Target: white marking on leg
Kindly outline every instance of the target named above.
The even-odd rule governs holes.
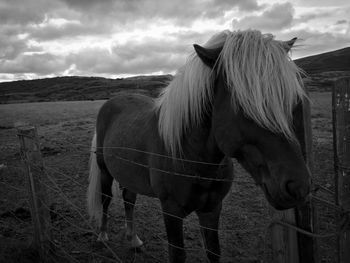
[[[143,246],[143,243],[140,239],[137,234],[135,234],[132,236],[131,243],[131,247],[133,248],[137,248]]]
[[[135,232],[134,230],[133,223],[132,221],[126,221],[125,225],[126,231],[126,239],[129,241],[132,248],[137,248],[142,246],[143,244],[142,240],[141,240]]]

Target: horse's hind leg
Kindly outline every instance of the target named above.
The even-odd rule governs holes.
[[[218,234],[219,217],[221,212],[222,204],[220,204],[213,210],[209,212],[202,212],[198,211],[196,212],[198,216],[200,224],[200,228],[206,251],[207,256],[210,262],[219,262],[220,258],[220,248]]]
[[[112,197],[112,190],[113,178],[106,169],[101,169],[101,191],[102,199],[101,197],[103,207],[103,211],[102,216],[100,227],[100,232],[97,241],[99,241],[103,242],[108,241],[107,226],[108,208],[110,204]]]
[[[136,200],[137,194],[132,192],[125,188],[124,187],[122,194],[124,202],[126,221],[126,236],[127,240],[131,242],[131,247],[135,248],[143,246],[143,242],[140,240],[135,231],[133,217],[134,207]]]

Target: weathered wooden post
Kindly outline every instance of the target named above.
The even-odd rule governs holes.
[[[335,176],[336,204],[340,205],[347,213],[350,213],[350,78],[343,78],[336,81],[334,85],[332,100],[333,108],[333,124],[334,158]],[[339,256],[338,261],[342,263],[350,262],[350,228],[344,230],[338,238],[338,244]]]
[[[278,263],[299,263],[298,252],[297,234],[294,230],[285,228],[285,227],[277,224],[273,224],[271,228],[271,236],[273,255],[273,262]],[[295,217],[295,210],[291,209],[284,211],[277,211],[271,208],[273,221],[282,221],[294,225],[296,224]]]
[[[309,101],[305,100],[301,109],[297,113],[300,117],[295,118],[302,122],[295,124],[296,131],[296,135],[300,143],[304,159],[312,175],[314,169],[313,165],[312,140],[311,113],[311,109]],[[313,233],[317,232],[318,228],[318,220],[317,211],[314,204],[312,198],[309,202],[303,205],[299,206],[295,209],[296,213],[296,225],[300,228],[308,231]],[[299,259],[300,263],[315,263],[319,262],[319,258],[318,243],[315,238],[298,233]]]
[[[318,248],[316,240],[310,237],[294,232],[296,231],[277,224],[272,226],[272,246],[274,258],[274,262],[279,263],[313,263],[318,262]],[[310,106],[309,102],[306,100],[295,109],[295,120],[294,125],[297,138],[301,146],[302,152],[307,165],[312,175],[313,168],[312,147],[312,136],[311,125]],[[312,199],[310,202],[296,208],[280,212],[273,210],[273,220],[286,222],[290,224],[295,225],[310,232],[314,232],[317,225],[317,219],[316,212],[312,203]]]
[[[50,241],[50,223],[49,202],[45,186],[41,183],[44,179],[43,174],[43,163],[41,155],[39,142],[36,129],[37,128],[31,126],[29,127],[21,127],[17,128],[17,133],[19,138],[21,149],[21,155],[26,167],[26,179],[32,220],[34,228],[34,245],[39,253],[41,262],[48,262],[47,258],[48,256]]]

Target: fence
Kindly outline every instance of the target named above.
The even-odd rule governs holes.
[[[141,198],[137,201],[135,214],[139,236],[144,239],[145,245],[142,251],[129,250],[123,236],[124,219],[121,199],[114,199],[114,206],[111,210],[109,231],[112,236],[111,241],[102,245],[94,242],[97,236],[94,226],[88,221],[85,209],[85,190],[87,186],[87,164],[90,147],[89,142],[80,137],[66,138],[64,145],[56,138],[39,138],[42,143],[41,151],[45,163],[38,157],[39,149],[36,133],[31,130],[21,129],[19,133],[22,143],[21,155],[16,151],[11,155],[13,158],[0,166],[1,176],[1,212],[0,216],[1,228],[1,251],[7,263],[12,261],[10,257],[40,258],[46,262],[167,262],[167,243],[162,218],[162,213],[158,202],[149,198]],[[313,193],[312,207],[303,208],[308,212],[313,209],[304,226],[300,229],[300,219],[305,213],[297,211],[292,212],[292,221],[285,221],[283,214],[277,218],[275,212],[271,217],[271,211],[262,194],[257,194],[255,185],[248,175],[239,168],[230,194],[225,200],[220,227],[220,238],[222,245],[222,262],[231,262],[233,258],[238,261],[255,262],[306,262],[304,257],[310,257],[309,252],[302,256],[303,247],[296,245],[303,241],[308,251],[312,250],[312,262],[345,262],[348,231],[346,213],[349,202],[344,192],[344,179],[348,178],[348,164],[344,161],[347,154],[335,159],[336,175],[341,175],[342,181],[329,180],[329,174],[334,174],[327,161],[333,152],[331,145],[332,129],[323,122],[330,113],[324,111],[323,100],[314,100],[314,106],[319,110],[311,113],[314,127],[327,126],[316,130],[313,153],[311,156],[309,146],[305,145],[305,153],[318,160],[314,170],[315,189]],[[185,221],[186,250],[190,261],[205,262],[205,254],[200,241],[198,220],[191,215]],[[333,97],[336,102],[333,113],[337,133],[335,138],[342,138],[349,133],[344,124],[348,119],[343,119],[343,124],[339,124],[340,116],[349,116],[345,109],[350,100],[342,99],[347,94],[343,89]],[[10,132],[1,144],[12,149],[16,145],[14,133]],[[28,251],[26,244],[33,235],[36,249]],[[335,153],[347,148],[341,147],[343,141],[337,140]],[[21,157],[28,162],[24,168],[18,163]],[[28,179],[24,185],[23,174],[27,174]],[[24,193],[31,188],[30,198]],[[343,83],[338,83],[336,87],[343,87]],[[344,111],[343,115],[339,114],[340,109]],[[320,149],[327,148],[326,153]],[[310,139],[304,138],[305,142]],[[287,247],[294,243],[291,248]]]
[[[335,82],[333,96],[332,95],[333,107],[333,123],[334,151],[335,149],[334,157],[335,179],[335,203],[343,207],[349,218],[350,214],[350,78],[343,78]],[[339,237],[338,241],[339,259],[342,262],[346,262],[350,257],[350,228],[347,228]]]

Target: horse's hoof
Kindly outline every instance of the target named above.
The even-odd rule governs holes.
[[[98,242],[107,242],[109,240],[107,232],[100,232],[97,239]]]
[[[138,248],[144,245],[143,244],[143,243],[137,235],[135,235],[135,237],[133,239],[131,244],[132,248]]]
[[[130,241],[131,247],[132,248],[139,248],[144,245],[143,244],[143,243],[137,235],[136,233],[135,235],[131,236],[132,235],[128,235],[126,236],[128,241]]]

